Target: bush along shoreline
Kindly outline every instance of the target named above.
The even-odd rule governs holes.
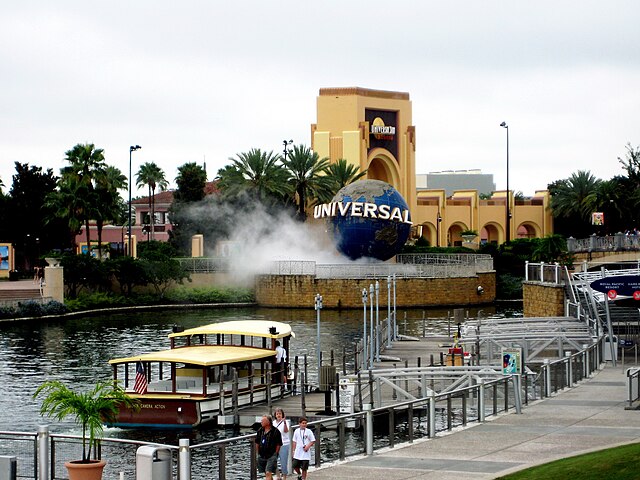
[[[77,298],[66,300],[64,304],[56,301],[51,301],[44,303],[32,300],[18,302],[15,306],[0,306],[0,320],[60,316],[70,313],[79,313],[99,310],[122,309],[130,308],[137,309],[146,307],[153,308],[161,306],[186,307],[209,306],[230,306],[251,305],[255,303],[253,291],[245,288],[195,288],[191,289],[180,287],[167,291],[162,297],[154,294],[125,296],[113,293],[99,292],[80,294]]]

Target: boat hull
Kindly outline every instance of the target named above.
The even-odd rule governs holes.
[[[125,407],[121,407],[116,420],[110,426],[126,428],[142,427],[171,428],[192,428],[202,424],[201,406],[202,400],[186,398],[176,399],[148,398],[140,397],[139,410],[133,410]]]

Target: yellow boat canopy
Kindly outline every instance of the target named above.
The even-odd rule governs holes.
[[[109,364],[114,364],[131,363],[139,361],[148,362],[160,362],[181,363],[205,366],[212,366],[224,364],[230,364],[275,356],[276,351],[251,347],[210,345],[208,346],[197,346],[183,347],[166,350],[129,357],[109,360]]]
[[[232,321],[216,323],[207,325],[169,334],[169,338],[181,337],[195,335],[229,334],[238,335],[243,335],[257,337],[263,337],[275,339],[286,337],[290,335],[296,337],[287,323],[259,320],[240,320],[238,321]],[[270,333],[274,331],[277,333]]]

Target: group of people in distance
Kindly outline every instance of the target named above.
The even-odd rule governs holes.
[[[313,433],[307,426],[307,418],[301,417],[299,421],[299,428],[295,430],[290,441],[290,431],[291,423],[285,416],[284,411],[279,407],[275,411],[275,422],[269,414],[261,418],[261,426],[257,433],[255,441],[256,447],[258,473],[265,473],[266,480],[273,480],[273,474],[278,473],[278,459],[280,463],[280,470],[277,479],[286,480],[288,473],[289,448],[293,450],[292,461],[292,467],[298,476],[298,480],[306,480],[311,454],[311,448],[315,443],[315,437]]]

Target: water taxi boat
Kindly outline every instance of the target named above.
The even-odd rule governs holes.
[[[131,427],[190,428],[211,422],[224,423],[233,423],[238,407],[251,405],[284,395],[287,369],[286,362],[276,364],[276,347],[279,342],[284,349],[288,360],[290,340],[295,336],[288,324],[269,321],[228,321],[184,330],[176,327],[169,335],[170,349],[110,360],[113,370],[113,379],[121,383],[130,396],[139,400],[139,409],[135,410],[121,407],[116,420],[110,426]]]

